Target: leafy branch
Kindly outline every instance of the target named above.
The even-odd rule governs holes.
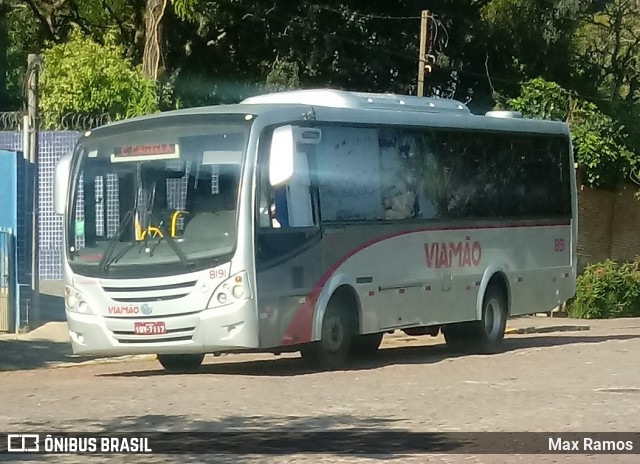
[[[595,104],[579,98],[575,93],[565,89],[556,83],[547,81],[541,78],[536,78],[523,83],[519,97],[508,100],[508,104],[512,109],[522,112],[526,117],[564,121],[569,124],[576,160],[583,169],[585,182],[593,187],[614,188],[630,175],[634,166],[640,164],[640,159],[637,154],[628,149],[623,127],[599,110]]]

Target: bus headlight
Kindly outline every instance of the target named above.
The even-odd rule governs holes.
[[[221,283],[214,292],[208,306],[209,308],[217,306],[231,304],[237,301],[250,298],[251,294],[247,274],[246,272],[240,272]]]
[[[82,314],[93,315],[93,312],[90,306],[86,301],[82,300],[81,299],[79,303],[76,308],[77,309],[71,309],[71,310]]]
[[[79,313],[84,314],[93,314],[90,305],[85,301],[83,295],[72,288],[67,286],[65,289],[65,305],[67,310],[71,312]]]
[[[241,286],[237,285],[233,287],[232,294],[236,299],[241,299],[244,295],[244,288]]]
[[[66,286],[65,289],[65,301],[67,308],[71,309],[75,307],[77,304],[78,300],[78,296],[77,292],[74,291],[72,287]]]

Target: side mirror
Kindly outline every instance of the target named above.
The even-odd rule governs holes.
[[[292,177],[294,170],[294,154],[295,152],[294,129],[292,125],[277,127],[273,132],[269,160],[269,180],[272,187],[276,187],[285,183]]]
[[[61,158],[56,164],[54,178],[54,190],[53,194],[54,208],[55,214],[64,215],[66,208],[68,190],[71,172],[70,172],[73,153],[68,153]]]
[[[269,160],[269,180],[272,187],[278,187],[290,180],[294,173],[295,167],[295,158],[298,143],[305,144],[318,144],[321,139],[321,130],[314,128],[303,128],[287,125],[276,128],[273,132]]]

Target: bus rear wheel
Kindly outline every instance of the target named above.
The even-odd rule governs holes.
[[[323,370],[333,370],[342,368],[346,365],[349,357],[354,336],[354,322],[347,308],[343,305],[341,300],[337,298],[332,298],[327,307],[322,323],[321,340],[302,348],[301,351],[302,358],[313,367]]]
[[[192,371],[198,369],[204,360],[204,354],[160,354],[156,357],[165,370],[174,372],[185,371]]]
[[[443,330],[447,345],[454,351],[477,353],[492,353],[497,351],[501,345],[504,337],[508,315],[508,307],[506,295],[499,286],[491,285],[487,290],[483,301],[482,320],[450,325]]]

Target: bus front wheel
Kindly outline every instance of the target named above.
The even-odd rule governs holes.
[[[508,305],[505,293],[499,286],[491,285],[486,291],[483,303],[481,320],[451,325],[443,330],[447,345],[455,351],[478,353],[491,353],[497,351],[503,341],[508,317]]]
[[[202,364],[205,354],[158,354],[157,358],[161,365],[168,371],[192,371],[197,369]]]
[[[320,340],[301,349],[301,354],[303,359],[314,367],[324,370],[332,370],[344,367],[347,363],[350,354],[355,328],[354,321],[352,316],[339,298],[332,298],[328,305],[323,319],[321,336]]]

